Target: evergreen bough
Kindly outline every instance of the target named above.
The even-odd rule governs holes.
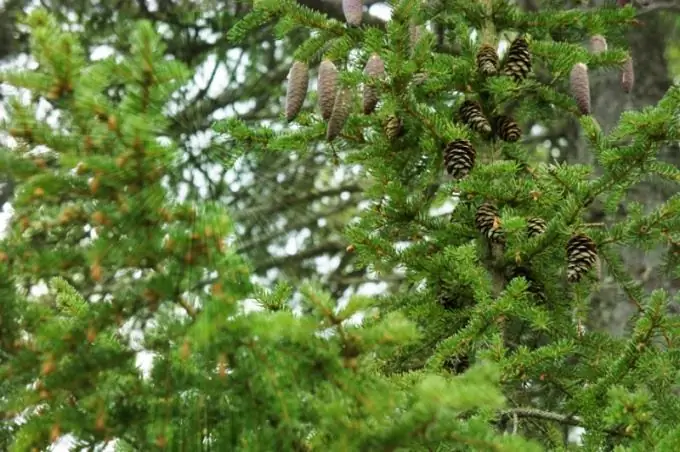
[[[399,313],[418,326],[419,339],[376,361],[376,369],[384,377],[398,380],[428,372],[454,380],[484,362],[501,366],[501,388],[511,407],[498,413],[494,425],[498,432],[537,440],[545,450],[565,450],[571,426],[586,429],[580,441],[585,450],[672,450],[680,446],[680,401],[678,397],[678,318],[671,308],[674,296],[659,289],[648,294],[622,264],[619,252],[622,247],[669,246],[664,269],[668,278],[677,278],[680,223],[680,196],[673,196],[654,210],[628,202],[626,221],[589,224],[583,218],[594,201],[602,201],[611,215],[626,198],[626,192],[650,176],[680,182],[680,170],[657,159],[660,148],[680,139],[680,87],[674,85],[656,106],[625,113],[612,131],[601,131],[594,113],[580,105],[589,92],[570,93],[569,74],[577,64],[594,71],[619,70],[630,61],[623,42],[626,30],[635,24],[635,9],[611,4],[595,9],[562,9],[564,5],[540,1],[540,10],[527,13],[505,0],[422,2],[403,0],[390,2],[393,14],[383,27],[350,27],[289,0],[262,0],[229,34],[236,41],[265,21],[276,21],[282,34],[300,27],[315,31],[294,56],[314,68],[324,57],[339,63],[338,89],[360,90],[360,84],[378,88],[382,96],[374,114],[366,115],[355,101],[341,132],[334,128],[335,142],[327,148],[346,165],[360,165],[365,173],[369,205],[345,231],[362,265],[381,275],[405,272],[407,280],[400,291],[376,297],[373,306],[383,314]],[[577,120],[599,167],[597,174],[588,166],[545,163],[536,158],[530,141],[517,125],[530,119],[546,124],[569,115]],[[250,130],[234,118],[220,122],[215,129],[240,141],[246,150],[254,140],[269,151],[292,152],[322,141],[328,126],[311,111],[294,131],[277,132],[266,127]],[[626,336],[616,337],[588,328],[589,297],[605,278],[620,287],[637,310]],[[474,168],[463,177],[443,179],[447,145],[456,140],[470,141],[476,153]],[[478,56],[507,36],[511,44],[494,71],[478,63]],[[386,76],[380,80],[370,79],[361,71],[370,57],[377,54],[384,63]],[[405,125],[400,139],[381,133],[385,118],[397,116]],[[423,32],[412,49],[409,31],[431,21],[437,34]],[[463,450],[458,442],[431,442],[432,450]],[[606,36],[607,47],[588,52],[591,36]],[[479,125],[484,118],[495,118],[493,135]],[[473,114],[459,109],[469,98],[478,103]],[[436,212],[447,202],[456,206],[451,215]],[[534,218],[545,219],[538,233],[526,233],[536,228]],[[576,236],[584,246],[566,246]],[[579,268],[579,278],[569,276],[569,268]]]

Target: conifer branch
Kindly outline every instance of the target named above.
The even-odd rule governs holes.
[[[531,408],[514,408],[509,410],[504,411],[500,416],[507,417],[513,417],[515,416],[523,418],[533,418],[554,421],[562,424],[574,426],[582,426],[584,421],[579,416],[571,415],[567,415]]]
[[[512,408],[501,413],[501,417],[505,418],[508,417],[512,418],[514,417],[536,419],[551,421],[566,425],[584,428],[585,423],[584,419],[576,415],[566,415],[549,411],[531,408]],[[617,435],[621,436],[622,432],[609,428],[604,428],[602,431],[612,435]]]
[[[312,202],[327,196],[332,197],[339,195],[344,192],[356,193],[361,191],[361,187],[356,184],[351,184],[325,190],[318,190],[312,191],[304,195],[300,195],[295,192],[290,192],[278,197],[269,204],[266,204],[239,212],[235,215],[235,219],[243,219],[251,217],[254,215],[270,215],[284,208],[289,209],[293,206],[300,204],[304,204],[308,205]]]
[[[210,124],[209,116],[216,110],[239,101],[243,101],[243,92],[251,93],[256,100],[262,95],[268,92],[269,88],[274,85],[280,85],[285,79],[289,69],[285,67],[280,67],[269,71],[245,86],[241,85],[224,90],[221,94],[213,98],[206,98],[189,106],[184,109],[172,119],[173,125],[180,128],[185,133],[191,134]],[[200,122],[196,121],[197,118],[201,120]]]

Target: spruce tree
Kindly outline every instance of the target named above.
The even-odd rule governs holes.
[[[527,13],[506,0],[426,2],[393,1],[391,17],[384,28],[362,25],[356,11],[362,0],[344,1],[346,24],[288,0],[262,0],[229,34],[237,41],[262,24],[274,21],[282,35],[303,27],[316,32],[295,53],[296,65],[313,70],[328,59],[339,69],[333,112],[328,119],[311,107],[295,113],[295,128],[279,132],[265,127],[250,129],[234,119],[221,122],[216,130],[240,141],[245,149],[290,152],[327,141],[327,152],[341,163],[362,166],[370,206],[348,225],[346,232],[362,265],[381,275],[406,274],[407,282],[397,293],[376,297],[374,305],[382,313],[400,313],[418,326],[420,339],[379,360],[379,373],[390,379],[429,371],[453,379],[482,362],[493,362],[501,368],[502,391],[512,408],[497,414],[498,430],[539,440],[548,451],[568,448],[570,427],[579,426],[586,430],[581,440],[587,450],[672,450],[680,446],[677,347],[679,329],[672,305],[675,295],[660,288],[648,292],[622,264],[621,250],[666,246],[665,278],[677,278],[680,213],[677,194],[652,209],[630,202],[625,221],[588,223],[584,213],[594,202],[602,202],[611,217],[632,188],[651,178],[679,182],[680,170],[658,159],[660,147],[679,140],[680,87],[674,85],[656,106],[624,113],[612,131],[602,131],[591,112],[589,76],[595,70],[627,73],[620,95],[630,91],[630,59],[622,37],[629,28],[638,25],[632,5],[563,10],[560,2],[540,1],[540,10]],[[527,122],[550,124],[565,117],[577,118],[597,166],[541,163],[533,153]],[[604,279],[618,285],[635,309],[625,337],[616,337],[588,329],[590,297]],[[293,97],[322,95],[308,92],[298,71],[291,71],[287,90]],[[595,35],[606,38],[608,49],[590,49],[588,44]],[[370,68],[378,57],[386,71],[375,77]],[[458,450],[454,441],[437,444],[443,450]],[[453,212],[441,214],[441,207],[454,204]],[[500,39],[510,44],[498,56]],[[645,77],[639,62],[636,77]],[[381,97],[374,111],[376,92]]]
[[[498,414],[508,407],[499,385],[499,366],[481,362],[457,379],[422,370],[397,376],[384,374],[378,367],[398,349],[419,339],[416,325],[399,312],[375,311],[373,298],[356,296],[343,305],[311,283],[298,288],[304,317],[292,312],[293,288],[282,282],[269,292],[251,284],[249,266],[230,246],[233,228],[226,211],[214,203],[178,200],[165,182],[178,164],[179,146],[171,139],[165,110],[173,94],[191,74],[182,63],[164,58],[162,41],[149,22],[138,22],[129,38],[129,56],[86,61],[81,36],[65,29],[44,10],[36,9],[25,20],[37,69],[1,73],[2,82],[19,91],[12,98],[8,122],[1,127],[16,143],[0,152],[0,168],[16,181],[16,197],[7,236],[0,244],[0,380],[1,448],[13,452],[44,450],[67,434],[74,439],[73,450],[90,450],[115,442],[118,450],[346,450],[447,449],[540,450],[536,443],[497,431]],[[150,371],[145,375],[135,362],[140,349],[153,353]],[[245,300],[257,301],[262,310],[245,313]],[[364,326],[352,321],[358,313],[368,314],[371,320]],[[115,100],[104,95],[113,88],[121,95]],[[43,292],[32,290],[44,283]]]

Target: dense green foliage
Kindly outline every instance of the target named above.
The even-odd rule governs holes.
[[[422,338],[381,362],[381,371],[390,376],[425,369],[432,372],[460,371],[471,363],[489,359],[501,365],[504,395],[518,408],[529,407],[566,414],[521,423],[520,431],[541,440],[547,448],[563,447],[563,436],[548,433],[558,419],[586,427],[585,444],[590,449],[616,444],[647,449],[677,443],[678,399],[672,395],[678,379],[677,319],[669,310],[670,296],[661,289],[647,294],[620,263],[619,251],[627,246],[648,249],[660,243],[667,245],[666,278],[677,278],[678,197],[674,196],[655,209],[629,203],[627,220],[615,224],[583,222],[584,212],[594,201],[602,202],[613,215],[629,189],[650,177],[678,182],[680,171],[656,158],[660,147],[679,138],[680,88],[674,86],[656,107],[625,114],[611,133],[602,133],[594,116],[581,116],[581,127],[600,170],[596,177],[589,166],[535,164],[528,145],[491,139],[461,123],[457,111],[465,98],[479,101],[486,116],[509,115],[518,121],[546,125],[567,115],[580,116],[568,88],[571,67],[584,62],[591,71],[618,70],[626,57],[622,37],[635,20],[633,7],[565,11],[544,1],[540,12],[525,13],[504,1],[482,2],[454,1],[425,6],[409,1],[396,2],[387,28],[349,28],[292,2],[264,1],[230,33],[237,38],[261,22],[276,17],[282,34],[299,26],[317,30],[317,35],[298,48],[296,57],[313,67],[325,56],[342,68],[340,83],[358,93],[342,134],[327,151],[337,153],[343,162],[360,164],[371,183],[366,191],[373,204],[346,230],[363,264],[382,275],[406,271],[410,287],[376,301],[382,312],[399,312],[418,324]],[[498,37],[507,32],[522,32],[529,40],[534,69],[533,76],[519,82],[508,76],[480,77],[475,66],[476,53],[482,43],[497,44]],[[616,338],[588,330],[588,300],[603,274],[617,283],[637,309],[628,337]],[[217,129],[243,140],[276,152],[308,148],[309,142],[323,141],[326,125],[318,113],[304,110],[297,120],[301,129],[276,133],[265,128],[248,131],[233,120],[220,124]],[[579,282],[567,282],[566,242],[576,234],[588,234],[595,242],[601,267]],[[472,140],[478,160],[469,177],[440,184],[444,146],[456,139]],[[492,244],[476,227],[476,209],[486,201],[497,206],[504,244]],[[448,26],[449,41],[458,44],[448,52],[437,51],[435,36],[425,33],[415,44],[409,43],[410,28],[431,19]],[[375,115],[362,115],[358,100],[360,83],[381,87],[382,103]],[[388,71],[383,82],[366,78],[362,68],[372,53],[380,54]],[[404,121],[405,135],[390,141],[381,127],[391,114]],[[591,54],[582,43],[595,34],[607,36],[609,51]],[[535,238],[527,238],[527,220],[534,217],[546,219],[547,229]],[[458,204],[450,218],[433,209],[452,199]],[[468,41],[471,30],[482,31]]]
[[[583,209],[598,199],[614,211],[630,187],[651,176],[680,181],[680,171],[655,159],[659,146],[679,139],[680,89],[674,86],[658,106],[623,116],[616,130],[604,135],[593,117],[581,116],[581,125],[602,170],[596,178],[588,166],[537,164],[526,143],[492,140],[462,124],[456,112],[465,96],[478,100],[486,112],[546,123],[579,112],[565,88],[572,65],[583,61],[592,70],[616,70],[626,56],[620,36],[633,21],[632,8],[585,11],[542,10],[540,14],[525,14],[504,0],[489,2],[450,1],[428,7],[406,0],[397,3],[387,27],[351,28],[290,1],[263,0],[228,34],[235,42],[272,21],[281,37],[303,26],[316,32],[296,50],[296,57],[314,66],[326,55],[342,69],[340,80],[356,94],[361,83],[379,87],[382,101],[374,115],[363,115],[356,96],[344,132],[330,145],[322,145],[327,127],[316,112],[302,111],[295,130],[254,129],[238,119],[219,122],[215,128],[229,154],[221,163],[229,169],[235,155],[279,155],[303,160],[314,148],[348,164],[360,165],[370,206],[347,226],[351,249],[363,266],[385,277],[405,272],[407,285],[395,295],[353,298],[345,305],[313,284],[292,287],[282,281],[268,292],[251,283],[252,268],[230,244],[235,231],[223,206],[196,198],[176,200],[172,178],[185,163],[166,106],[192,73],[181,62],[165,58],[166,50],[149,21],[135,23],[124,54],[92,62],[84,56],[88,35],[66,32],[55,18],[38,9],[27,20],[38,70],[2,73],[3,82],[31,93],[27,101],[14,97],[6,129],[18,144],[1,152],[0,169],[16,179],[17,191],[9,234],[0,246],[0,378],[0,415],[23,422],[1,424],[2,447],[12,451],[39,450],[69,433],[85,448],[115,440],[120,450],[565,450],[568,426],[582,425],[586,450],[675,450],[680,442],[678,385],[678,317],[669,312],[670,296],[661,290],[646,294],[619,263],[619,248],[669,244],[668,277],[677,277],[678,197],[654,210],[629,205],[628,219],[611,226],[583,222]],[[574,233],[587,233],[596,243],[602,266],[638,308],[628,337],[617,338],[588,330],[588,298],[599,282],[595,269],[578,282],[567,282],[565,244]],[[475,59],[480,40],[467,40],[471,30],[481,30],[481,41],[496,43],[499,32],[523,32],[529,37],[535,74],[524,80],[477,76]],[[462,180],[441,182],[444,146],[456,139],[470,139],[478,153],[473,171]],[[441,48],[427,31],[412,46],[409,28],[428,18],[446,24],[454,48]],[[491,222],[502,241],[491,242],[475,227],[477,207],[483,202],[494,202],[500,215]],[[384,60],[388,78],[370,81],[362,72],[365,61],[375,52]],[[608,36],[610,51],[593,56],[581,42],[596,32]],[[390,114],[403,120],[405,135],[389,141],[381,127]],[[544,217],[548,227],[534,238],[526,237],[527,219]],[[152,351],[154,358],[147,376],[135,365],[138,350]],[[437,214],[435,208],[452,201],[457,205],[452,214]],[[244,300],[256,301],[263,309],[254,313],[244,310]],[[30,292],[40,282],[48,283],[44,295]],[[296,303],[305,315],[292,312]]]
[[[310,34],[303,29],[283,41],[276,39],[273,24],[265,24],[237,43],[227,40],[227,33],[251,8],[250,2],[238,0],[187,2],[183,0],[123,0],[112,2],[75,2],[71,0],[43,0],[39,4],[48,10],[63,27],[80,30],[78,36],[87,60],[114,53],[122,56],[129,55],[128,39],[138,20],[147,20],[158,30],[165,46],[164,55],[186,65],[193,76],[173,94],[172,107],[164,110],[170,124],[166,132],[181,150],[174,171],[168,174],[170,190],[194,200],[210,200],[225,205],[231,212],[238,251],[252,262],[254,275],[272,280],[281,275],[296,283],[310,276],[320,276],[326,286],[339,296],[363,281],[363,273],[351,267],[354,256],[344,252],[347,245],[341,231],[362,197],[358,174],[330,167],[322,150],[317,148],[303,159],[293,153],[241,154],[233,144],[212,132],[213,118],[236,115],[247,124],[274,123],[281,110],[279,99],[283,94],[283,85],[294,48]],[[24,61],[19,52],[28,52],[28,30],[12,20],[24,9],[33,8],[32,0],[11,0],[0,11],[0,32],[16,39],[0,39],[0,62]],[[341,265],[320,275],[315,261],[322,256],[341,259]],[[8,187],[0,187],[0,204],[12,196]],[[117,89],[112,89],[105,95],[115,98]],[[285,248],[293,240],[297,249]]]

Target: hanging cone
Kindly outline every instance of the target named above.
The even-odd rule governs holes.
[[[477,210],[475,218],[475,223],[478,230],[492,242],[502,243],[503,241],[500,219],[498,215],[498,212],[495,206],[489,203],[483,203]]]
[[[499,62],[499,58],[495,48],[487,44],[483,44],[480,48],[477,54],[476,59],[477,66],[479,73],[486,77],[495,75],[497,73]]]
[[[460,179],[468,175],[474,166],[476,153],[470,141],[462,139],[458,139],[452,141],[447,144],[444,150],[444,162],[447,172],[455,179]]]
[[[338,90],[334,103],[333,110],[328,122],[326,139],[330,142],[337,137],[342,130],[349,115],[352,92],[349,88],[343,88]]]
[[[307,92],[309,79],[308,68],[307,64],[300,61],[295,61],[290,70],[288,76],[288,84],[286,98],[286,118],[288,122],[292,121],[299,113],[304,102]]]
[[[386,118],[384,125],[385,136],[391,141],[403,135],[404,131],[403,122],[400,118],[395,115],[391,115]]]
[[[571,93],[574,98],[575,99],[580,112],[585,115],[589,115],[591,112],[591,103],[588,70],[586,65],[582,63],[577,63],[572,69],[570,76],[570,85]]]
[[[596,244],[587,236],[583,234],[578,234],[571,237],[566,246],[568,267],[567,270],[567,278],[569,282],[578,282],[584,274],[588,272],[597,261],[597,251]]]
[[[535,217],[528,219],[527,224],[527,233],[529,238],[531,238],[541,234],[545,231],[547,226],[546,222],[542,218]]]
[[[595,35],[590,38],[590,51],[594,54],[598,54],[606,51],[608,47],[606,39],[601,35]]]
[[[531,56],[528,43],[524,37],[517,37],[512,43],[508,51],[505,61],[503,72],[504,75],[511,76],[516,82],[520,82],[527,77],[531,70]]]
[[[363,112],[367,115],[372,113],[377,105],[379,98],[378,88],[366,85],[365,83],[363,91]],[[380,55],[374,54],[368,60],[364,69],[364,74],[369,77],[374,78],[379,78],[385,75],[385,70],[384,64],[379,56]]]
[[[491,125],[487,119],[483,114],[481,107],[477,102],[467,100],[464,101],[459,110],[459,116],[461,121],[467,125],[473,130],[485,134],[491,132]]]
[[[634,86],[635,79],[634,74],[633,58],[630,55],[625,62],[622,67],[621,74],[621,86],[624,92],[629,93],[631,92]]]
[[[318,89],[318,102],[322,117],[325,121],[329,120],[332,113],[333,106],[335,99],[337,87],[338,70],[332,61],[328,59],[324,59],[319,66]]]
[[[511,118],[507,116],[501,115],[494,118],[494,126],[496,135],[502,140],[508,142],[514,142],[518,141],[521,137],[522,133],[521,129],[517,123]]]
[[[343,13],[345,17],[347,23],[351,26],[358,26],[361,24],[363,16],[363,0],[342,0],[342,5]]]

